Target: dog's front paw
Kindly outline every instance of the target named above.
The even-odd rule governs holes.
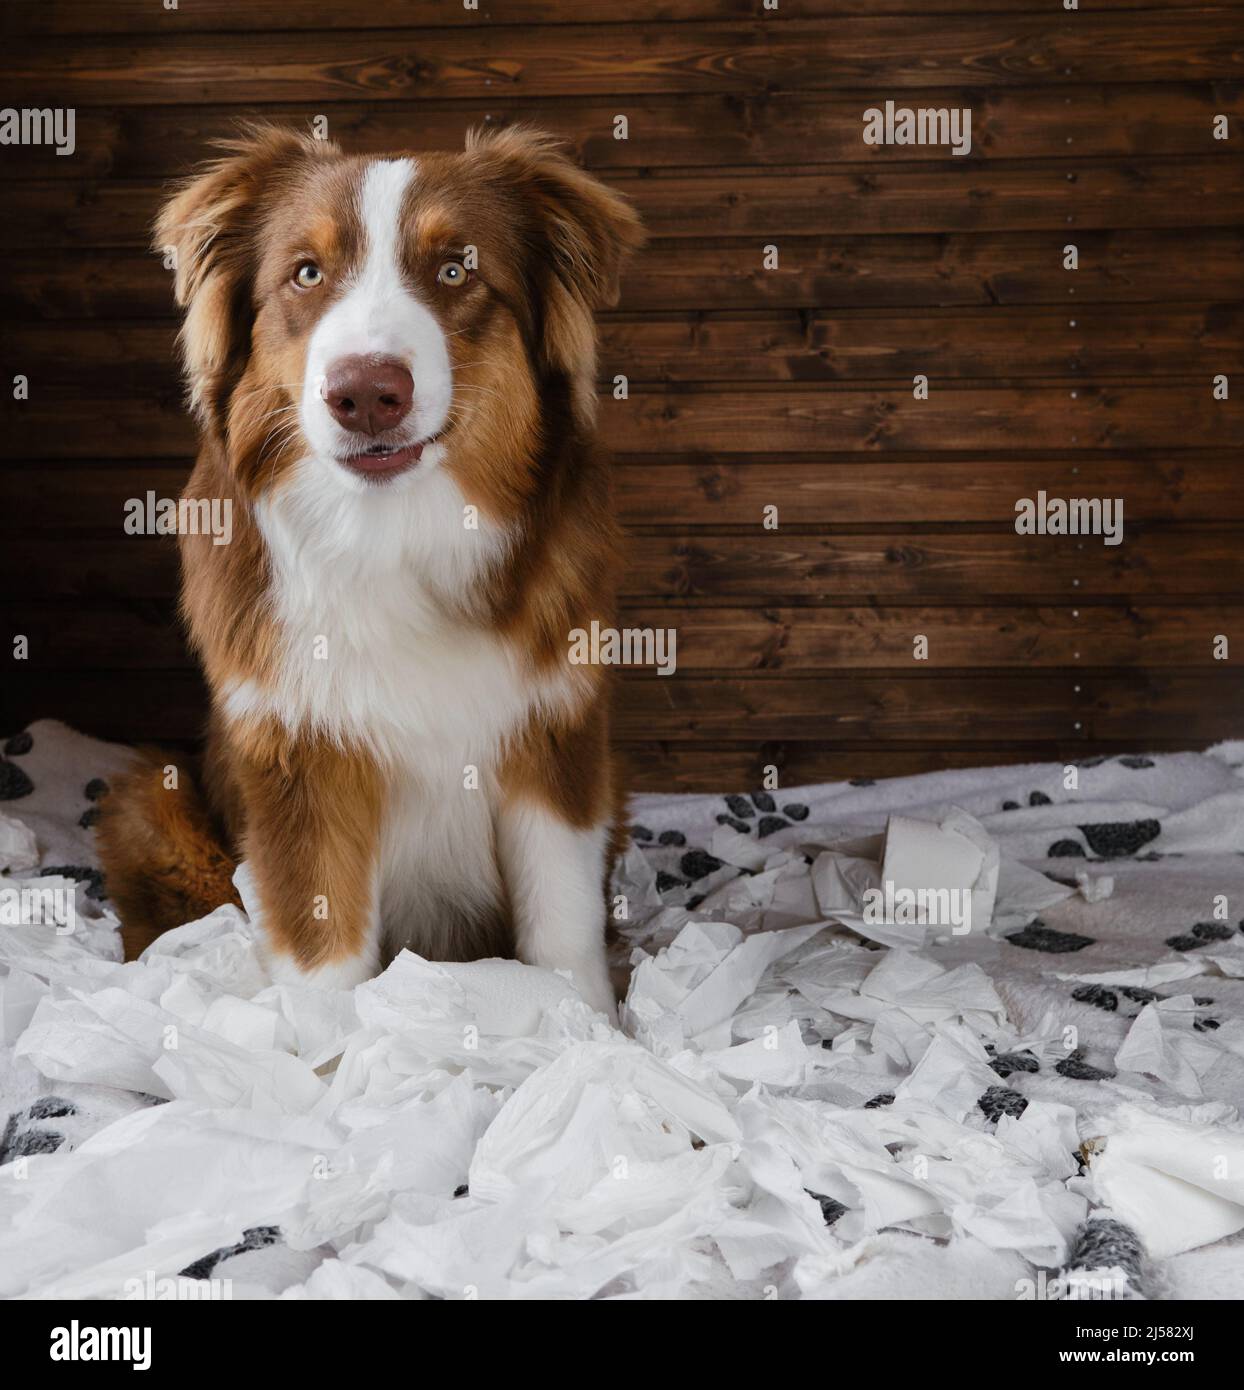
[[[585,1003],[597,1012],[603,1014],[612,1026],[617,1028],[619,1024],[617,999],[606,968],[594,964],[589,968],[580,967],[559,971],[569,979]]]
[[[263,957],[269,976],[276,985],[296,985],[318,989],[350,990],[379,974],[379,961],[369,952],[306,968],[291,956],[268,950]]]

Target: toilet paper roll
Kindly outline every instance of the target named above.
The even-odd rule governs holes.
[[[996,842],[974,818],[955,807],[939,824],[896,815],[889,817],[881,877],[886,891],[935,892],[950,890],[971,895],[971,929],[982,930],[990,925],[997,886],[1000,858]]]
[[[974,887],[984,861],[982,849],[957,831],[944,829],[941,825],[896,815],[889,818],[881,879],[899,888],[912,890],[952,888],[970,891]]]

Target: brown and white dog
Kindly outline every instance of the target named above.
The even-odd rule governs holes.
[[[174,249],[185,369],[202,447],[184,496],[231,501],[233,542],[181,534],[184,613],[211,690],[212,716],[200,790],[165,774],[157,753],[114,787],[99,826],[101,855],[131,956],[157,933],[234,897],[229,875],[242,855],[254,873],[263,943],[273,978],[348,987],[371,976],[404,944],[434,960],[506,955],[569,973],[587,1002],[612,1015],[615,1005],[605,960],[606,884],[622,803],[610,753],[607,671],[567,660],[571,630],[611,621],[618,550],[606,462],[594,440],[596,309],[616,302],[619,270],[643,237],[630,205],[559,153],[550,139],[522,129],[468,137],[464,153],[365,158],[278,128],[254,127],[170,200],[158,220],[157,245]]]

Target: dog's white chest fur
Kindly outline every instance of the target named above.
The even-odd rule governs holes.
[[[270,598],[280,637],[276,683],[268,690],[245,684],[229,695],[229,712],[245,715],[260,705],[288,726],[359,744],[389,765],[420,770],[434,764],[463,778],[465,766],[492,767],[503,742],[526,724],[531,713],[565,693],[533,674],[514,647],[496,633],[461,618],[462,600],[505,551],[505,538],[499,531],[466,526],[462,495],[448,473],[432,465],[428,473],[361,495],[332,488],[314,469],[301,470],[275,498],[260,502],[255,511],[271,563]]]
[[[464,527],[462,495],[445,472],[432,472],[404,491],[335,495],[309,471],[256,511],[272,566],[270,597],[280,636],[276,681],[268,688],[245,682],[229,693],[225,709],[235,717],[262,714],[278,717],[287,727],[362,746],[385,768],[388,787],[379,852],[378,908],[391,944],[407,941],[434,958],[460,954],[462,919],[486,917],[502,899],[494,830],[498,769],[508,739],[525,730],[532,715],[567,698],[563,686],[534,676],[511,645],[491,631],[454,616],[454,602],[504,548],[504,537]]]

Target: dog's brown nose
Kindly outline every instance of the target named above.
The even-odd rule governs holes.
[[[401,362],[391,358],[350,356],[338,360],[330,365],[324,383],[323,396],[334,418],[347,430],[374,436],[397,426],[410,411],[413,395],[413,380],[411,374]]]

